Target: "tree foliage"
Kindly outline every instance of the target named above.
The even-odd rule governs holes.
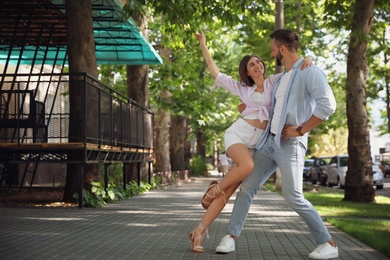
[[[274,28],[274,1],[268,0],[257,1],[235,0],[230,1],[224,0],[177,1],[137,0],[128,2],[123,9],[127,18],[140,12],[149,18],[149,30],[150,41],[157,50],[161,47],[170,48],[172,57],[170,61],[165,60],[163,65],[151,66],[150,95],[152,107],[163,107],[173,114],[185,116],[194,129],[198,127],[204,128],[208,140],[221,140],[224,130],[238,117],[237,106],[239,100],[220,88],[210,94],[209,89],[213,82],[206,68],[194,33],[202,28],[206,34],[213,58],[223,72],[238,78],[237,68],[240,58],[245,54],[256,53],[268,64],[268,73],[272,75],[274,62],[269,53],[269,34]],[[316,1],[302,0],[284,0],[285,27],[295,30],[299,34],[301,41],[300,51],[302,56],[311,55],[315,63],[324,70],[337,99],[338,107],[334,115],[311,134],[310,151],[317,155],[325,152],[315,148],[320,143],[328,144],[334,142],[332,138],[346,140],[347,132],[345,87],[346,77],[346,59],[348,52],[349,35],[352,24],[354,0],[345,1],[329,0]],[[384,55],[388,52],[389,40],[383,38],[383,32],[387,30],[390,10],[388,0],[376,0],[374,14],[375,22],[370,35],[367,57],[369,68],[369,74],[367,80],[367,95],[373,100],[386,90],[386,76],[389,72],[388,64],[384,64]],[[172,95],[168,98],[163,99],[157,94],[167,89]],[[344,136],[333,137],[337,128],[343,128],[336,135],[344,134]],[[336,149],[328,151],[330,156],[335,151],[344,152]],[[381,97],[386,100],[388,93]]]
[[[242,56],[254,53],[263,58],[269,67],[269,74],[274,73],[272,68],[273,62],[269,50],[269,34],[273,31],[274,23],[274,3],[270,1],[259,1],[255,3],[251,1],[211,1],[206,0],[197,2],[187,1],[132,1],[127,4],[124,9],[130,16],[139,11],[151,17],[150,30],[150,40],[158,50],[161,45],[173,51],[170,61],[165,60],[163,66],[152,66],[150,92],[152,106],[164,107],[173,113],[187,117],[193,128],[202,127],[208,137],[221,140],[222,132],[238,117],[237,106],[239,99],[223,90],[218,89],[210,94],[209,89],[214,80],[207,72],[198,43],[194,35],[195,31],[204,30],[208,39],[208,45],[213,53],[213,57],[221,71],[238,79],[237,67]],[[302,1],[301,11],[304,23],[302,33],[302,55],[308,47],[314,47],[309,44],[316,37],[321,39],[322,32],[318,28],[318,24],[312,19],[318,11],[318,7],[311,1]],[[289,19],[285,26],[292,28],[297,28],[295,1],[286,1],[286,5],[290,8]],[[163,90],[168,90],[172,95],[168,98],[163,99],[157,94]],[[312,50],[318,52],[321,48],[320,45]]]
[[[390,132],[389,117],[389,101],[390,92],[388,91],[389,85],[389,65],[386,56],[389,57],[390,31],[389,23],[390,19],[390,2],[385,0],[376,0],[374,8],[374,22],[369,35],[367,53],[367,60],[369,72],[367,78],[367,95],[369,104],[375,100],[382,100],[383,104],[386,109],[382,110],[383,118],[383,124],[377,126],[371,125],[371,127],[380,127],[382,134]],[[327,29],[335,35],[340,31],[350,32],[352,24],[353,7],[354,1],[325,1],[325,12],[327,16],[327,20],[325,24]],[[345,60],[346,53],[340,52],[340,57]],[[347,51],[346,42],[341,45],[343,50]],[[347,36],[346,40],[350,39]]]

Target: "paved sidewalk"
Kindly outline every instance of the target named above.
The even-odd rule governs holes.
[[[210,239],[205,239],[204,244],[206,252],[202,254],[196,254],[191,251],[188,234],[199,220],[204,211],[200,204],[200,199],[211,178],[195,178],[190,182],[174,187],[152,191],[119,203],[111,204],[99,209],[83,208],[0,208],[0,259],[131,259],[174,259],[237,259],[241,260],[252,259],[308,259],[307,255],[316,247],[306,226],[298,215],[288,207],[284,199],[275,192],[260,191],[255,199],[241,235],[236,244],[236,251],[229,254],[216,254],[215,249],[224,235],[233,203],[233,198],[210,228]],[[327,225],[340,250],[340,259],[389,259],[383,255],[332,226]]]

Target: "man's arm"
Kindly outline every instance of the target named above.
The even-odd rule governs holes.
[[[303,135],[320,125],[324,120],[321,119],[313,115],[312,115],[309,120],[299,126],[293,126],[285,125],[282,131],[282,137],[287,140],[291,137],[295,137]]]
[[[311,68],[302,72],[302,73],[306,74],[306,83],[307,89],[315,103],[315,107],[309,120],[298,125],[285,125],[282,131],[282,137],[288,140],[291,137],[301,136],[309,132],[316,127],[317,127],[331,115],[333,114],[336,108],[336,102],[332,90],[327,82],[325,74],[315,66],[312,66]],[[303,122],[299,120],[299,115],[297,115],[298,122]]]

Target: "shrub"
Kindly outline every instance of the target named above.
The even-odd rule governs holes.
[[[205,161],[201,156],[197,155],[193,157],[191,165],[190,166],[190,170],[191,168],[192,175],[197,176],[206,175],[207,173],[207,165]]]
[[[156,183],[150,184],[149,183],[142,181],[139,187],[135,181],[131,181],[126,187],[126,191],[121,188],[117,188],[113,182],[108,184],[107,190],[102,186],[100,182],[91,182],[92,187],[91,191],[83,190],[83,206],[88,207],[101,207],[109,203],[117,201],[121,201],[123,200],[148,191],[156,188]],[[76,199],[78,199],[78,193],[76,193],[72,196]]]

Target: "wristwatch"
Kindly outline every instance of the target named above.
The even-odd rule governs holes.
[[[296,128],[296,130],[300,136],[303,136],[305,134],[301,131],[302,127],[303,126],[300,126]]]

